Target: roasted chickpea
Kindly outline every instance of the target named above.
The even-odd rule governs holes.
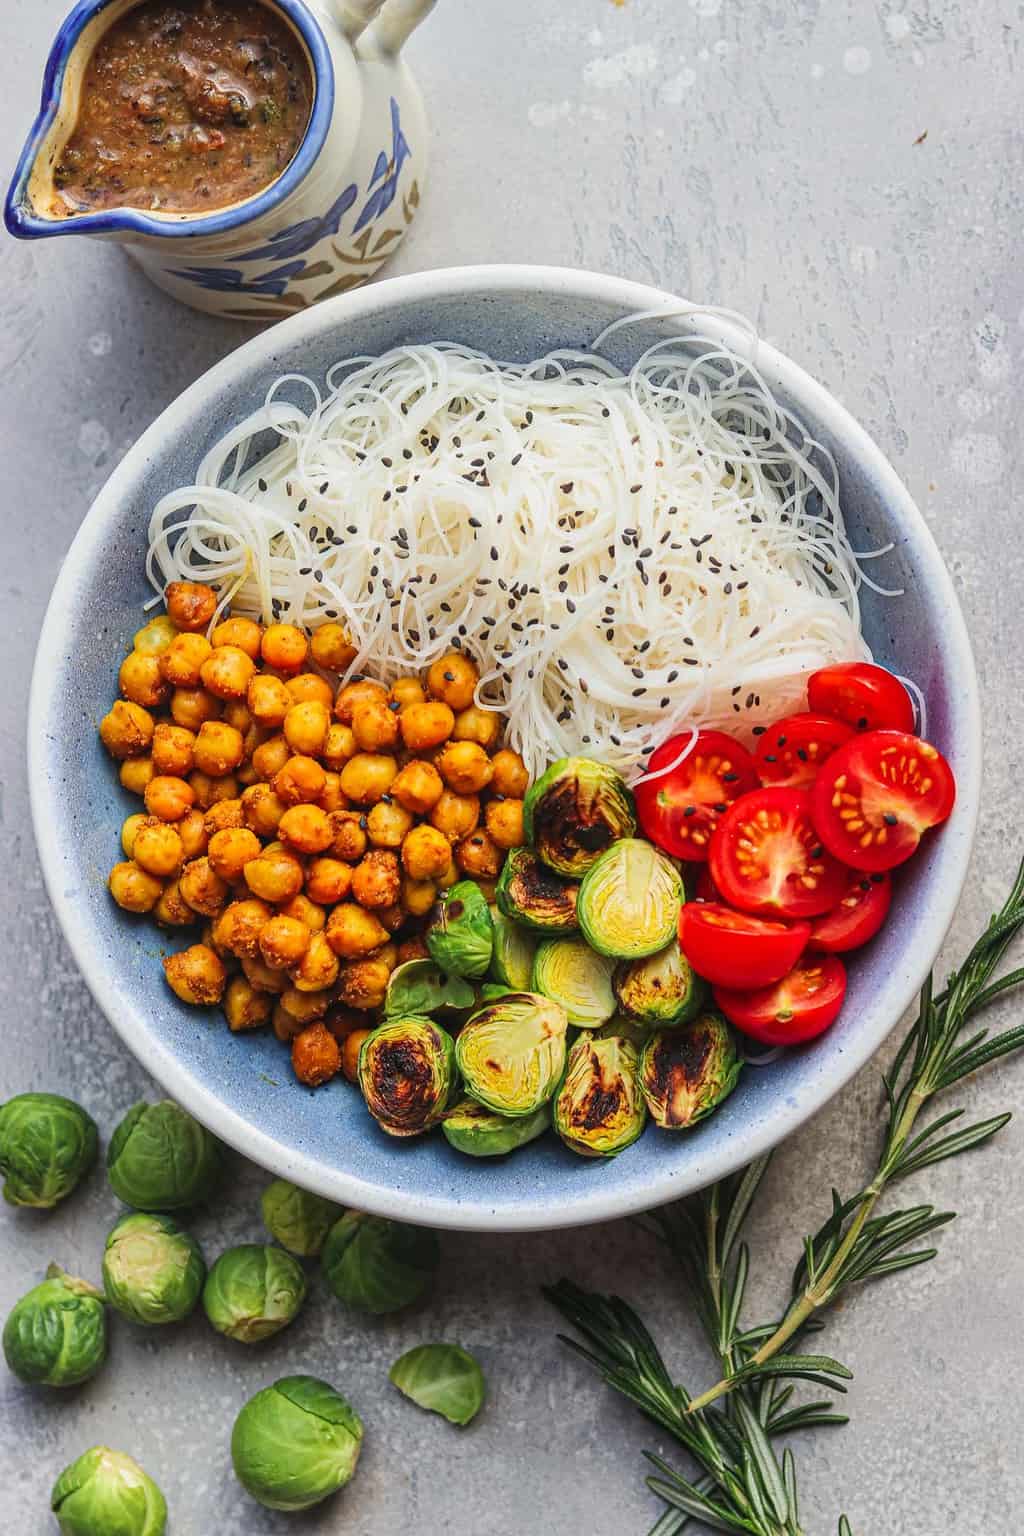
[[[352,862],[360,859],[365,852],[368,842],[366,830],[366,817],[349,809],[328,813],[334,836],[330,852],[336,858]]]
[[[144,791],[145,804],[150,815],[167,822],[179,821],[192,807],[196,798],[192,785],[179,777],[167,775],[157,775],[151,779]]]
[[[276,995],[283,995],[289,986],[289,978],[284,971],[273,969],[265,964],[261,956],[254,958],[244,957],[241,962],[243,972],[252,985],[258,989]]]
[[[289,694],[292,705],[310,702],[322,703],[330,713],[334,700],[334,689],[327,680],[312,672],[305,672],[287,679],[285,685]]]
[[[174,824],[182,843],[183,860],[187,861],[200,856],[207,851],[208,835],[206,831],[204,814],[199,809],[192,809]]]
[[[136,650],[125,657],[119,670],[119,688],[125,698],[148,708],[153,708],[160,704],[168,693],[168,685],[161,672],[159,656],[142,653]]]
[[[282,724],[288,711],[293,705],[293,701],[283,681],[273,675],[257,673],[250,678],[246,695],[247,706],[254,720],[262,725],[276,728]]]
[[[353,899],[365,908],[385,908],[394,905],[399,899],[401,879],[396,855],[388,850],[375,849],[367,853],[352,873],[351,892]]]
[[[108,752],[117,759],[125,759],[139,756],[148,751],[154,732],[154,720],[147,710],[134,702],[118,700],[103,718],[99,727],[100,738]]]
[[[174,828],[166,823],[148,819],[146,823],[138,829],[133,842],[132,858],[145,871],[160,878],[167,878],[174,874],[181,863],[183,854],[181,840]]]
[[[194,754],[195,769],[211,777],[220,778],[232,772],[243,761],[244,745],[242,734],[235,728],[219,720],[204,722],[195,739]]]
[[[500,873],[503,861],[503,853],[495,844],[486,831],[478,830],[456,845],[454,852],[455,861],[462,873],[472,878],[495,879]]]
[[[262,901],[249,898],[231,902],[216,919],[214,926],[214,936],[217,944],[240,958],[255,958],[259,956],[259,934],[274,915],[271,908]]]
[[[333,986],[338,976],[339,962],[324,933],[310,934],[309,944],[300,962],[289,971],[294,987],[301,992],[318,992]]]
[[[448,740],[454,725],[454,713],[445,702],[425,702],[407,705],[399,715],[400,730],[406,747],[411,753],[422,753],[432,750]]]
[[[386,704],[388,695],[385,685],[371,679],[360,679],[344,685],[338,692],[334,706],[334,713],[337,720],[346,725],[352,725],[355,708],[368,703]]]
[[[437,766],[448,787],[460,794],[476,794],[488,786],[493,774],[492,762],[478,743],[472,741],[450,742],[438,759]]]
[[[174,927],[191,926],[197,922],[197,914],[185,901],[181,894],[179,881],[175,879],[167,882],[151,913],[160,926]]]
[[[265,838],[272,838],[276,836],[280,820],[286,808],[269,784],[259,783],[245,789],[241,798],[245,825],[259,836]]]
[[[308,1086],[315,1087],[321,1085],[337,1074],[341,1066],[340,1047],[321,1021],[317,1021],[300,1032],[292,1041],[291,1053],[293,1070],[299,1081]]]
[[[203,686],[218,699],[243,699],[247,697],[248,684],[255,671],[255,664],[249,655],[237,646],[225,645],[214,649],[202,666],[200,674]]]
[[[337,986],[337,998],[346,1006],[365,1011],[376,1009],[382,1006],[386,995],[390,974],[387,964],[372,957],[347,964],[340,968]]]
[[[118,862],[111,871],[108,880],[108,887],[115,902],[125,910],[138,913],[151,911],[160,897],[163,887],[161,881],[132,861]],[[383,942],[386,936],[380,929],[381,936],[377,943]]]
[[[367,832],[371,843],[380,848],[396,849],[400,847],[413,822],[413,817],[405,807],[393,801],[389,795],[371,808],[367,816]]]
[[[205,811],[223,801],[239,798],[240,786],[234,775],[230,773],[222,776],[214,777],[195,768],[188,781],[194,792],[197,805]]]
[[[486,831],[499,849],[508,849],[519,847],[524,843],[523,800],[506,798],[493,800],[487,806],[485,812],[485,823]]]
[[[332,1003],[324,1018],[325,1025],[340,1043],[354,1030],[365,1030],[366,1018],[355,1010],[337,1005]]]
[[[241,1032],[261,1027],[269,1022],[273,1007],[273,1000],[270,994],[257,990],[244,975],[234,977],[228,982],[223,1001],[223,1009],[230,1029],[234,1032]]]
[[[217,597],[213,588],[206,584],[184,581],[175,581],[168,585],[164,594],[168,616],[179,630],[198,632],[206,629],[212,620],[217,606]]]
[[[215,833],[234,828],[240,828],[245,825],[243,803],[239,797],[217,802],[204,813],[204,829],[208,837],[212,837]]]
[[[327,813],[313,804],[301,804],[290,807],[281,818],[278,827],[278,835],[285,844],[304,854],[318,854],[330,847],[333,841],[333,831]]]
[[[238,730],[243,737],[247,739],[255,724],[246,702],[240,699],[225,702],[222,718],[226,724]],[[262,736],[257,735],[253,740],[252,744],[253,748],[262,740]]]
[[[134,649],[145,655],[159,655],[169,647],[178,631],[168,616],[164,614],[157,616],[135,633],[133,641]]]
[[[122,786],[130,793],[144,795],[146,788],[155,776],[156,771],[150,756],[124,759],[119,767],[119,779]]]
[[[387,940],[388,935],[373,913],[351,903],[341,903],[329,915],[325,932],[327,940],[334,953],[346,959],[358,958],[369,954]]]
[[[411,704],[425,702],[427,697],[425,689],[419,680],[414,677],[405,677],[394,680],[388,692],[388,699],[390,703],[397,704],[400,710]]]
[[[475,830],[479,822],[480,802],[476,795],[463,795],[446,788],[430,814],[431,825],[441,832],[452,842],[460,840]]]
[[[326,782],[325,771],[314,758],[304,755],[293,755],[273,778],[273,788],[278,797],[288,805],[315,802],[323,792]]]
[[[261,854],[261,845],[257,836],[246,828],[229,827],[215,832],[210,838],[208,848],[208,860],[215,873],[230,884],[242,879],[245,865]]]
[[[327,767],[335,771],[340,771],[348,760],[355,755],[358,749],[354,734],[350,726],[335,722],[329,726],[321,751],[321,756]]]
[[[492,757],[492,773],[491,788],[494,793],[520,799],[524,796],[529,783],[529,777],[521,756],[516,752],[504,747]]]
[[[425,940],[422,935],[418,934],[399,943],[396,948],[396,966],[429,957],[429,952]]]
[[[259,660],[262,635],[262,629],[259,623],[249,618],[238,616],[232,616],[221,621],[212,632],[212,643],[214,647],[232,646],[243,651],[254,661]]]
[[[290,1043],[301,1030],[306,1026],[304,1021],[297,1019],[287,1011],[279,1000],[273,1009],[272,1018],[272,1027],[276,1038],[283,1043]]]
[[[330,1006],[330,996],[328,992],[311,990],[304,992],[293,986],[289,986],[281,995],[280,1006],[303,1027],[325,1016]],[[331,958],[336,968],[338,963],[332,953]]]
[[[176,688],[194,689],[200,687],[202,667],[212,653],[212,647],[204,635],[185,632],[176,636],[169,647],[158,657],[158,666],[163,677],[168,683]]]
[[[349,803],[341,788],[340,774],[330,771],[325,774],[325,785],[317,803],[328,814],[333,811],[348,808]]]
[[[151,821],[144,813],[136,813],[126,818],[122,825],[120,837],[121,846],[126,858],[131,860],[135,838],[140,828]]]
[[[375,915],[389,934],[395,934],[405,924],[408,914],[398,901],[389,906],[375,909]]]
[[[477,877],[476,884],[487,902],[493,905],[496,900],[497,884],[497,879],[492,879]]]
[[[253,768],[250,761],[244,761],[235,772],[234,776],[241,790],[247,788],[259,782],[259,777]]]
[[[349,865],[333,857],[315,858],[308,867],[306,878],[306,891],[312,901],[330,906],[345,900],[351,890],[352,871]]]
[[[472,741],[489,751],[494,747],[500,734],[501,722],[496,712],[472,705],[456,714],[452,737],[453,741]]]
[[[326,913],[323,907],[303,893],[299,893],[280,908],[281,914],[301,920],[311,932],[316,933],[324,928],[326,921]]]
[[[263,926],[259,940],[261,955],[265,963],[273,969],[285,970],[298,965],[309,946],[312,936],[306,925],[297,919],[278,914]]]
[[[228,977],[223,962],[208,945],[196,944],[179,953],[165,958],[163,962],[166,978],[172,989],[181,1000],[195,1006],[210,1006],[221,1001]]]
[[[372,753],[394,750],[399,739],[398,715],[384,702],[372,699],[357,704],[353,710],[351,727],[360,751]]]
[[[341,789],[347,798],[360,805],[372,805],[388,793],[399,769],[394,758],[388,755],[360,752],[346,763],[340,774]]]
[[[283,725],[283,734],[292,752],[302,755],[315,756],[321,752],[331,722],[328,707],[318,700],[310,699],[293,705],[285,717]]]
[[[302,630],[290,624],[272,624],[264,631],[261,643],[261,656],[268,666],[285,673],[297,673],[306,661],[308,642]]]
[[[342,1069],[345,1077],[351,1083],[356,1083],[358,1079],[359,1057],[362,1045],[372,1032],[365,1027],[347,1032],[343,1040],[342,1047]]]
[[[261,743],[252,751],[251,764],[261,779],[270,782],[284,767],[291,756],[291,750],[282,734],[276,734]]]
[[[402,863],[407,874],[414,880],[434,880],[447,869],[451,859],[451,846],[447,837],[433,826],[420,825],[412,829],[404,841],[401,852]]]
[[[399,963],[398,955],[399,945],[393,940],[383,945],[369,958],[387,967],[389,974],[393,972]]]
[[[431,910],[437,898],[437,888],[433,880],[416,880],[405,874],[402,881],[400,901],[406,912],[414,916],[423,916]]]
[[[426,816],[442,797],[444,785],[438,770],[432,763],[417,758],[404,765],[393,782],[390,792],[394,800],[414,815]]]
[[[351,642],[350,636],[344,626],[335,622],[329,622],[321,625],[313,631],[311,639],[311,649],[314,662],[327,671],[341,672],[351,664],[357,654],[357,649]]]
[[[196,733],[205,721],[220,718],[223,707],[222,702],[200,686],[195,688],[175,688],[170,701],[170,713],[175,723]]]
[[[152,758],[155,771],[160,774],[186,778],[194,766],[194,752],[195,734],[190,730],[160,720],[155,727],[152,743]]]
[[[427,686],[434,698],[442,701],[454,711],[466,710],[473,702],[475,689],[479,679],[478,670],[471,660],[459,651],[451,651],[432,664],[427,675]]]
[[[270,903],[279,904],[287,902],[301,891],[304,878],[302,866],[294,855],[284,850],[268,847],[261,855],[245,866],[244,877],[246,883],[255,896]]]
[[[190,862],[184,866],[179,877],[182,898],[196,911],[208,917],[215,917],[223,911],[228,902],[230,893],[227,882],[215,871],[207,857],[203,856]]]

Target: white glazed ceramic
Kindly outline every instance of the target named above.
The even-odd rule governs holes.
[[[310,123],[296,156],[278,179],[256,196],[203,216],[119,208],[65,218],[51,216],[54,165],[74,123],[83,73],[100,36],[138,0],[81,0],[58,32],[46,66],[41,108],[18,164],[4,207],[7,229],[18,238],[35,239],[81,234],[122,243],[157,285],[192,307],[234,318],[267,322],[291,314],[364,283],[398,247],[419,206],[426,166],[428,129],[421,96],[399,52],[411,30],[431,10],[434,0],[372,0],[262,0],[282,16],[301,39],[316,86]]]
[[[974,664],[955,592],[925,523],[892,467],[862,429],[822,386],[768,345],[760,343],[756,362],[766,381],[835,457],[847,524],[855,549],[895,542],[880,579],[907,592],[898,601],[863,592],[864,630],[879,660],[918,681],[927,700],[930,736],[950,758],[958,783],[958,802],[950,820],[894,878],[893,920],[851,964],[847,1001],[837,1025],[815,1042],[745,1074],[718,1113],[685,1134],[648,1130],[637,1143],[611,1162],[579,1159],[549,1135],[504,1159],[479,1160],[458,1155],[440,1135],[395,1141],[378,1129],[354,1088],[339,1079],[312,1093],[294,1082],[285,1049],[266,1031],[232,1037],[218,1012],[197,1011],[179,1003],[163,982],[159,957],[169,938],[113,906],[104,883],[118,852],[119,823],[139,803],[123,793],[95,730],[116,691],[116,673],[150,594],[143,568],[149,512],[161,493],[192,480],[197,463],[225,430],[261,403],[272,380],[295,369],[321,380],[332,363],[350,355],[380,353],[399,343],[456,340],[510,360],[527,361],[555,346],[584,347],[606,324],[627,314],[649,316],[613,334],[604,352],[624,368],[655,341],[691,330],[676,298],[620,279],[566,270],[523,266],[454,269],[389,280],[297,316],[248,342],[186,391],[131,448],[90,510],[60,571],[41,636],[32,685],[29,726],[30,778],[35,833],[51,900],[84,978],[124,1041],[163,1087],[226,1141],[267,1168],[346,1205],[437,1226],[506,1230],[562,1226],[621,1216],[681,1196],[729,1173],[787,1136],[837,1092],[874,1053],[918,991],[947,930],[965,877],[977,811],[980,774],[979,708]],[[704,316],[698,324],[742,350],[749,338]]]

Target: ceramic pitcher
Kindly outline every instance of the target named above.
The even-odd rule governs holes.
[[[39,239],[77,234],[123,243],[157,286],[195,308],[239,319],[268,322],[365,282],[397,248],[414,216],[422,194],[427,154],[427,123],[419,91],[401,56],[402,45],[436,0],[292,0],[262,0],[289,24],[302,42],[314,82],[313,106],[306,133],[292,161],[274,182],[249,199],[203,215],[117,208],[63,217],[46,211],[54,204],[53,171],[75,119],[83,74],[100,37],[139,0],[80,0],[59,30],[47,61],[40,110],[20,158],[5,204],[6,228],[19,239]]]

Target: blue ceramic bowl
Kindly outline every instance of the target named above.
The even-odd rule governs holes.
[[[435,1226],[505,1230],[563,1226],[620,1216],[684,1195],[734,1170],[785,1137],[833,1096],[872,1055],[910,1002],[938,952],[964,881],[976,815],[981,765],[977,681],[965,627],[951,582],[922,518],[890,465],[860,427],[819,384],[764,344],[757,359],[767,382],[836,456],[847,523],[856,549],[893,541],[896,551],[884,562],[886,584],[906,588],[898,601],[864,594],[864,631],[879,660],[918,681],[927,699],[930,736],[951,760],[960,789],[954,817],[897,878],[896,918],[851,968],[849,993],[840,1021],[819,1042],[746,1074],[722,1110],[691,1133],[671,1135],[650,1129],[636,1145],[611,1162],[580,1160],[550,1136],[501,1161],[477,1161],[457,1155],[439,1135],[402,1142],[383,1135],[344,1080],[311,1093],[294,1082],[286,1054],[270,1033],[232,1037],[219,1013],[199,1013],[179,1003],[162,981],[160,933],[116,909],[105,890],[122,819],[138,805],[122,792],[95,732],[114,695],[116,671],[150,594],[142,571],[150,509],[161,494],[191,479],[201,457],[230,425],[259,404],[273,378],[292,370],[319,376],[339,357],[381,352],[398,343],[454,339],[509,360],[526,360],[556,345],[580,346],[622,314],[651,312],[650,317],[617,333],[607,351],[625,367],[653,340],[680,332],[679,299],[626,281],[567,270],[524,267],[477,267],[401,277],[321,305],[251,340],[186,391],[145,434],[119,466],[81,526],[58,578],[40,640],[31,696],[29,746],[35,830],[49,893],[78,964],[95,998],[132,1051],[167,1091],[222,1138],[261,1165],[347,1205]]]

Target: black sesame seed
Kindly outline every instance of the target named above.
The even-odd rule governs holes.
[[[898,817],[891,813],[886,813],[883,817],[885,824],[890,827],[898,826]]]

